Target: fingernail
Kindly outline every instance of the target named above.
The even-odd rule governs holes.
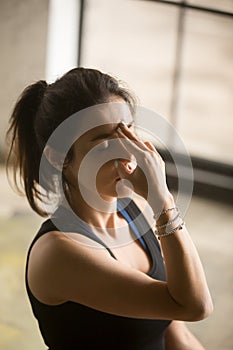
[[[117,132],[121,132],[121,128],[119,126],[117,129]]]
[[[116,159],[114,162],[114,165],[117,169],[118,165],[118,161]]]
[[[123,121],[122,121],[119,123],[123,126],[126,126],[126,123]]]

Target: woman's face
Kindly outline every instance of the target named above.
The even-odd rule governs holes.
[[[103,110],[98,110],[99,126],[92,128],[91,125],[85,133],[79,137],[74,144],[73,151],[73,157],[66,170],[65,175],[70,185],[70,189],[78,189],[85,192],[87,196],[96,191],[103,199],[108,200],[118,196],[116,186],[120,179],[117,171],[114,165],[116,159],[126,162],[130,162],[131,154],[128,152],[120,141],[117,131],[120,122],[124,121],[129,127],[133,128],[133,119],[127,104],[121,98],[116,98],[109,103],[105,105]]]

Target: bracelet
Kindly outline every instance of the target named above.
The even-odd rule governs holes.
[[[164,210],[160,213],[155,214],[154,217],[155,220],[160,216],[165,214],[169,211],[175,210],[179,211],[178,207],[174,206],[176,207],[169,208]]]
[[[172,224],[180,215],[180,213],[179,213],[174,217],[176,218],[174,218],[171,220],[170,220],[166,223],[162,225],[156,225],[156,227],[157,229],[166,227],[167,226]]]
[[[165,230],[164,227],[161,231],[159,228],[155,229],[156,233],[156,234],[160,235],[164,233],[168,233],[176,229],[184,222],[182,218],[179,215],[177,218],[177,221],[174,222],[174,221],[170,224],[174,224],[169,227],[165,226]]]
[[[170,235],[177,231],[177,230],[181,230],[185,224],[184,220],[181,224],[170,231],[162,233],[158,233],[158,230],[156,234],[156,236],[157,234],[159,241],[161,237],[165,237]]]

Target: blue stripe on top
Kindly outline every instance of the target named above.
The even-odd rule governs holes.
[[[146,252],[148,250],[147,246],[139,231],[137,227],[133,221],[133,220],[127,212],[122,206],[120,202],[118,200],[117,206],[119,211],[127,221],[130,227],[137,238],[140,242]]]

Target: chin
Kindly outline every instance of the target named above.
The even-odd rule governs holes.
[[[107,194],[106,188],[106,186],[104,191],[99,191],[100,194],[103,199],[110,201],[115,198],[121,198],[128,197],[132,197],[133,193],[133,190],[131,184],[126,180],[121,180],[116,183],[113,189],[109,189],[108,193]],[[125,184],[127,181],[127,187],[126,184]]]
[[[134,193],[132,183],[125,179],[121,179],[123,180],[117,182],[116,187],[116,191],[118,199],[119,198],[128,197],[132,197]]]
[[[101,197],[105,200],[110,202],[111,201],[117,198],[118,198],[132,197],[133,192],[131,188],[123,184],[122,181],[120,181],[115,184],[114,188],[109,189],[109,192],[106,187],[105,187],[103,191],[99,190],[98,191]]]

